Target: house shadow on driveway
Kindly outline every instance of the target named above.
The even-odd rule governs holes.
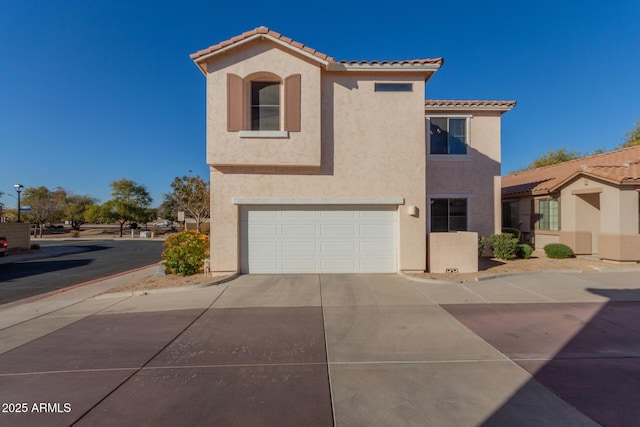
[[[640,307],[640,290],[590,288],[588,292],[608,298],[607,302],[588,302],[519,304],[451,305],[442,307],[530,374],[532,378],[517,391],[496,411],[484,421],[483,425],[508,425],[513,413],[529,405],[530,390],[541,384],[570,405],[603,426],[625,426],[640,425]]]

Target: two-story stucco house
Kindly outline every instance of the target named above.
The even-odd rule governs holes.
[[[488,235],[500,229],[500,116],[516,104],[509,101],[424,101],[425,84],[443,64],[442,58],[400,61],[341,62],[266,28],[260,27],[190,55],[207,79],[207,161],[211,170],[211,268],[213,273],[243,272],[247,273],[394,272],[423,272],[428,268],[429,254],[461,253],[456,247],[458,230]],[[464,270],[463,262],[451,257],[451,266]],[[476,254],[476,234],[472,234],[471,254]]]

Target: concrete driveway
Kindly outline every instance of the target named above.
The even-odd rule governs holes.
[[[638,425],[640,393],[640,272],[542,275],[508,277],[470,284],[417,283],[395,275],[341,275],[243,276],[227,284],[194,290],[150,295],[94,298],[66,305],[53,298],[0,310],[0,425],[177,425],[272,426],[329,425],[348,426],[599,425]]]

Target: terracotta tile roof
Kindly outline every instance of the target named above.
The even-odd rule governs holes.
[[[640,146],[633,147],[582,158],[558,164],[510,174],[502,178],[502,195],[512,195],[520,193],[545,194],[555,190],[577,175],[582,174],[599,178],[618,184],[640,184]]]
[[[502,100],[489,101],[487,100],[425,100],[425,108],[436,107],[454,107],[458,108],[473,107],[483,107],[504,108],[511,109],[516,105],[516,101]]]
[[[191,54],[190,58],[195,61],[205,56],[247,39],[262,34],[267,35],[312,55],[324,61],[331,63],[337,62],[334,58],[320,52],[303,44],[293,40],[263,26],[248,31],[217,44]],[[386,61],[340,61],[340,63],[347,65],[408,65],[443,64],[443,58],[429,58],[425,59]]]
[[[434,64],[438,64],[442,65],[444,62],[444,58],[424,58],[426,59],[403,60],[395,60],[389,61],[385,60],[381,61],[374,60],[368,61],[353,61],[341,60],[340,63],[348,65],[415,65]]]
[[[302,50],[328,62],[336,62],[333,58],[316,50],[304,45],[267,28],[267,27],[262,26],[246,32],[232,38],[191,54],[190,57],[194,61],[204,56],[251,37],[261,34],[268,35],[292,46],[295,48]]]

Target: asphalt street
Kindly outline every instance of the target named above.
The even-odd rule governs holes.
[[[76,248],[83,252],[48,258],[25,261],[11,262],[0,264],[0,304],[6,303],[56,290],[156,263],[161,261],[162,241],[140,240],[125,240],[121,241],[107,240],[39,242],[44,248],[54,245]]]

